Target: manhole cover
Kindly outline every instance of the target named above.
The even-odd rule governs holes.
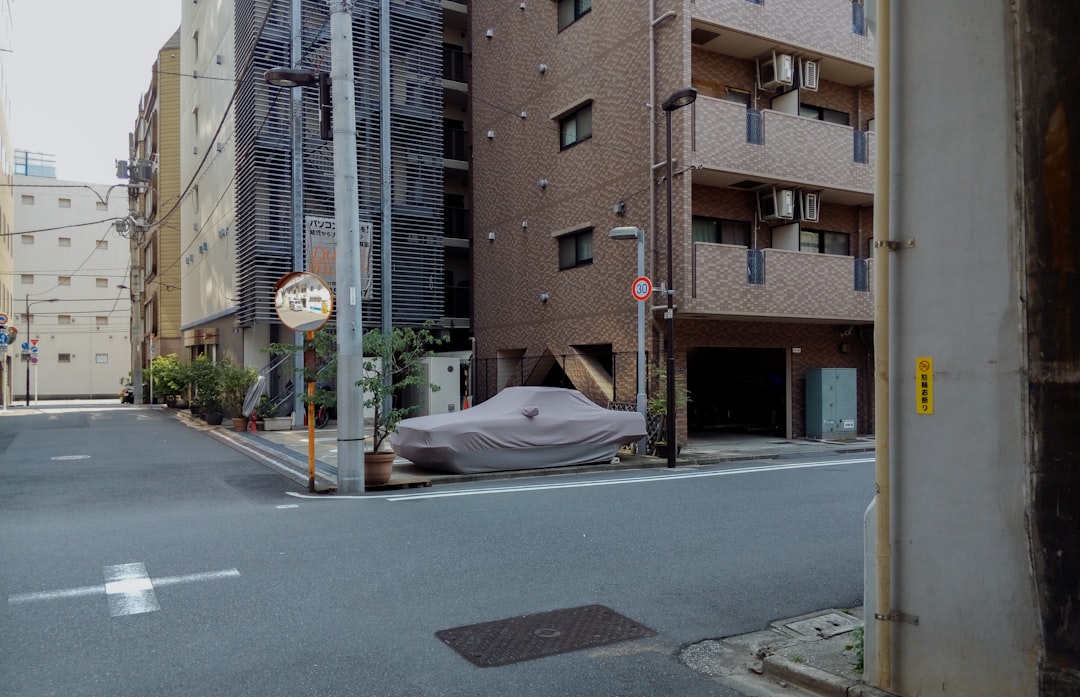
[[[69,455],[65,456],[56,456],[49,459],[55,461],[78,460],[84,459],[88,459],[91,457],[88,455]]]
[[[465,626],[436,632],[436,636],[468,661],[480,667],[494,667],[655,635],[654,631],[600,605],[591,605],[581,607],[534,614],[515,618]]]

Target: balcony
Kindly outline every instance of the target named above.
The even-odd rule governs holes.
[[[865,15],[848,0],[821,0],[811,3],[800,0],[768,0],[764,2],[753,2],[746,0],[697,0],[693,5],[693,28],[707,33],[698,34],[698,43],[712,50],[711,43],[715,41],[726,45],[724,52],[748,57],[777,45],[808,49],[824,57],[830,57],[829,67],[844,71],[855,70],[857,65],[872,66],[874,59],[874,44],[866,29]],[[852,75],[853,84],[863,80]],[[716,35],[709,39],[709,31]],[[839,63],[851,64],[845,67]]]
[[[808,253],[775,249],[749,250],[741,246],[706,243],[695,243],[693,247],[692,298],[679,298],[679,313],[701,316],[764,317],[780,319],[866,323],[873,322],[873,282],[871,265],[866,260],[845,256]]]
[[[847,192],[847,204],[868,204],[873,195],[875,143],[874,133],[857,132],[851,127],[771,110],[755,111],[736,103],[708,97],[699,97],[694,107],[694,159],[703,165],[703,172],[695,174],[695,183],[729,186],[745,179],[785,182],[802,186]]]
[[[469,211],[465,208],[450,206],[444,207],[444,237],[454,239],[467,239],[471,238],[470,227]]]
[[[444,127],[443,132],[443,156],[444,160],[450,160],[467,163],[469,158],[468,151],[468,132],[464,129],[452,127]]]

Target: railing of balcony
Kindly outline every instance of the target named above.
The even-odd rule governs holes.
[[[456,128],[444,128],[444,150],[443,154],[444,158],[449,159],[463,161],[467,161],[468,157],[467,154],[468,132],[462,129]]]
[[[444,288],[444,317],[465,318],[469,317],[469,312],[470,302],[468,285],[446,285]]]
[[[448,206],[444,208],[444,233],[445,237],[457,239],[468,239],[470,236],[470,231],[468,209]]]
[[[447,80],[459,82],[468,82],[466,72],[466,56],[463,50],[457,46],[447,45],[443,45],[443,78]]]

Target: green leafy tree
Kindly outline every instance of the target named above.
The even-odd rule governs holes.
[[[401,420],[414,414],[420,409],[420,405],[402,406],[402,396],[407,388],[424,384],[420,371],[423,359],[434,354],[430,347],[444,343],[445,339],[436,338],[431,332],[428,323],[419,329],[407,327],[394,327],[389,335],[384,335],[378,330],[371,330],[363,335],[363,376],[355,383],[363,389],[365,409],[372,409],[373,451],[378,452],[386,439],[397,427]],[[433,392],[439,388],[435,385],[430,385]]]

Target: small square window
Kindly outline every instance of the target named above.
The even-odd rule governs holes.
[[[103,288],[108,288],[108,278],[96,278],[96,287]]]
[[[95,362],[99,364],[106,364],[109,362],[108,358],[108,354],[103,353],[95,354]]]
[[[65,325],[72,324],[72,315],[62,314],[57,316],[57,320],[58,324]]]
[[[69,353],[59,353],[57,359],[58,363],[71,363],[72,355]]]
[[[591,103],[560,119],[560,149],[565,149],[592,137],[592,105]]]
[[[65,286],[71,286],[71,276],[58,276],[58,285]]]
[[[71,238],[67,237],[59,237],[58,240],[58,245],[61,247],[71,247]]]
[[[108,240],[96,240],[96,249],[103,250],[108,249]]]
[[[21,243],[24,245],[31,245],[35,244],[35,239],[33,235],[29,234],[22,234],[21,237]]]
[[[593,259],[593,230],[589,229],[565,235],[559,238],[559,269],[563,270],[591,264]]]
[[[58,198],[58,204],[60,208],[71,208],[71,198]]]
[[[97,327],[106,326],[109,324],[109,320],[108,316],[97,316],[95,319],[95,323]]]
[[[34,282],[34,274],[21,274],[20,281],[23,284],[32,285]]]
[[[21,205],[34,205],[34,200],[35,202],[34,196],[30,195],[21,195]]]

